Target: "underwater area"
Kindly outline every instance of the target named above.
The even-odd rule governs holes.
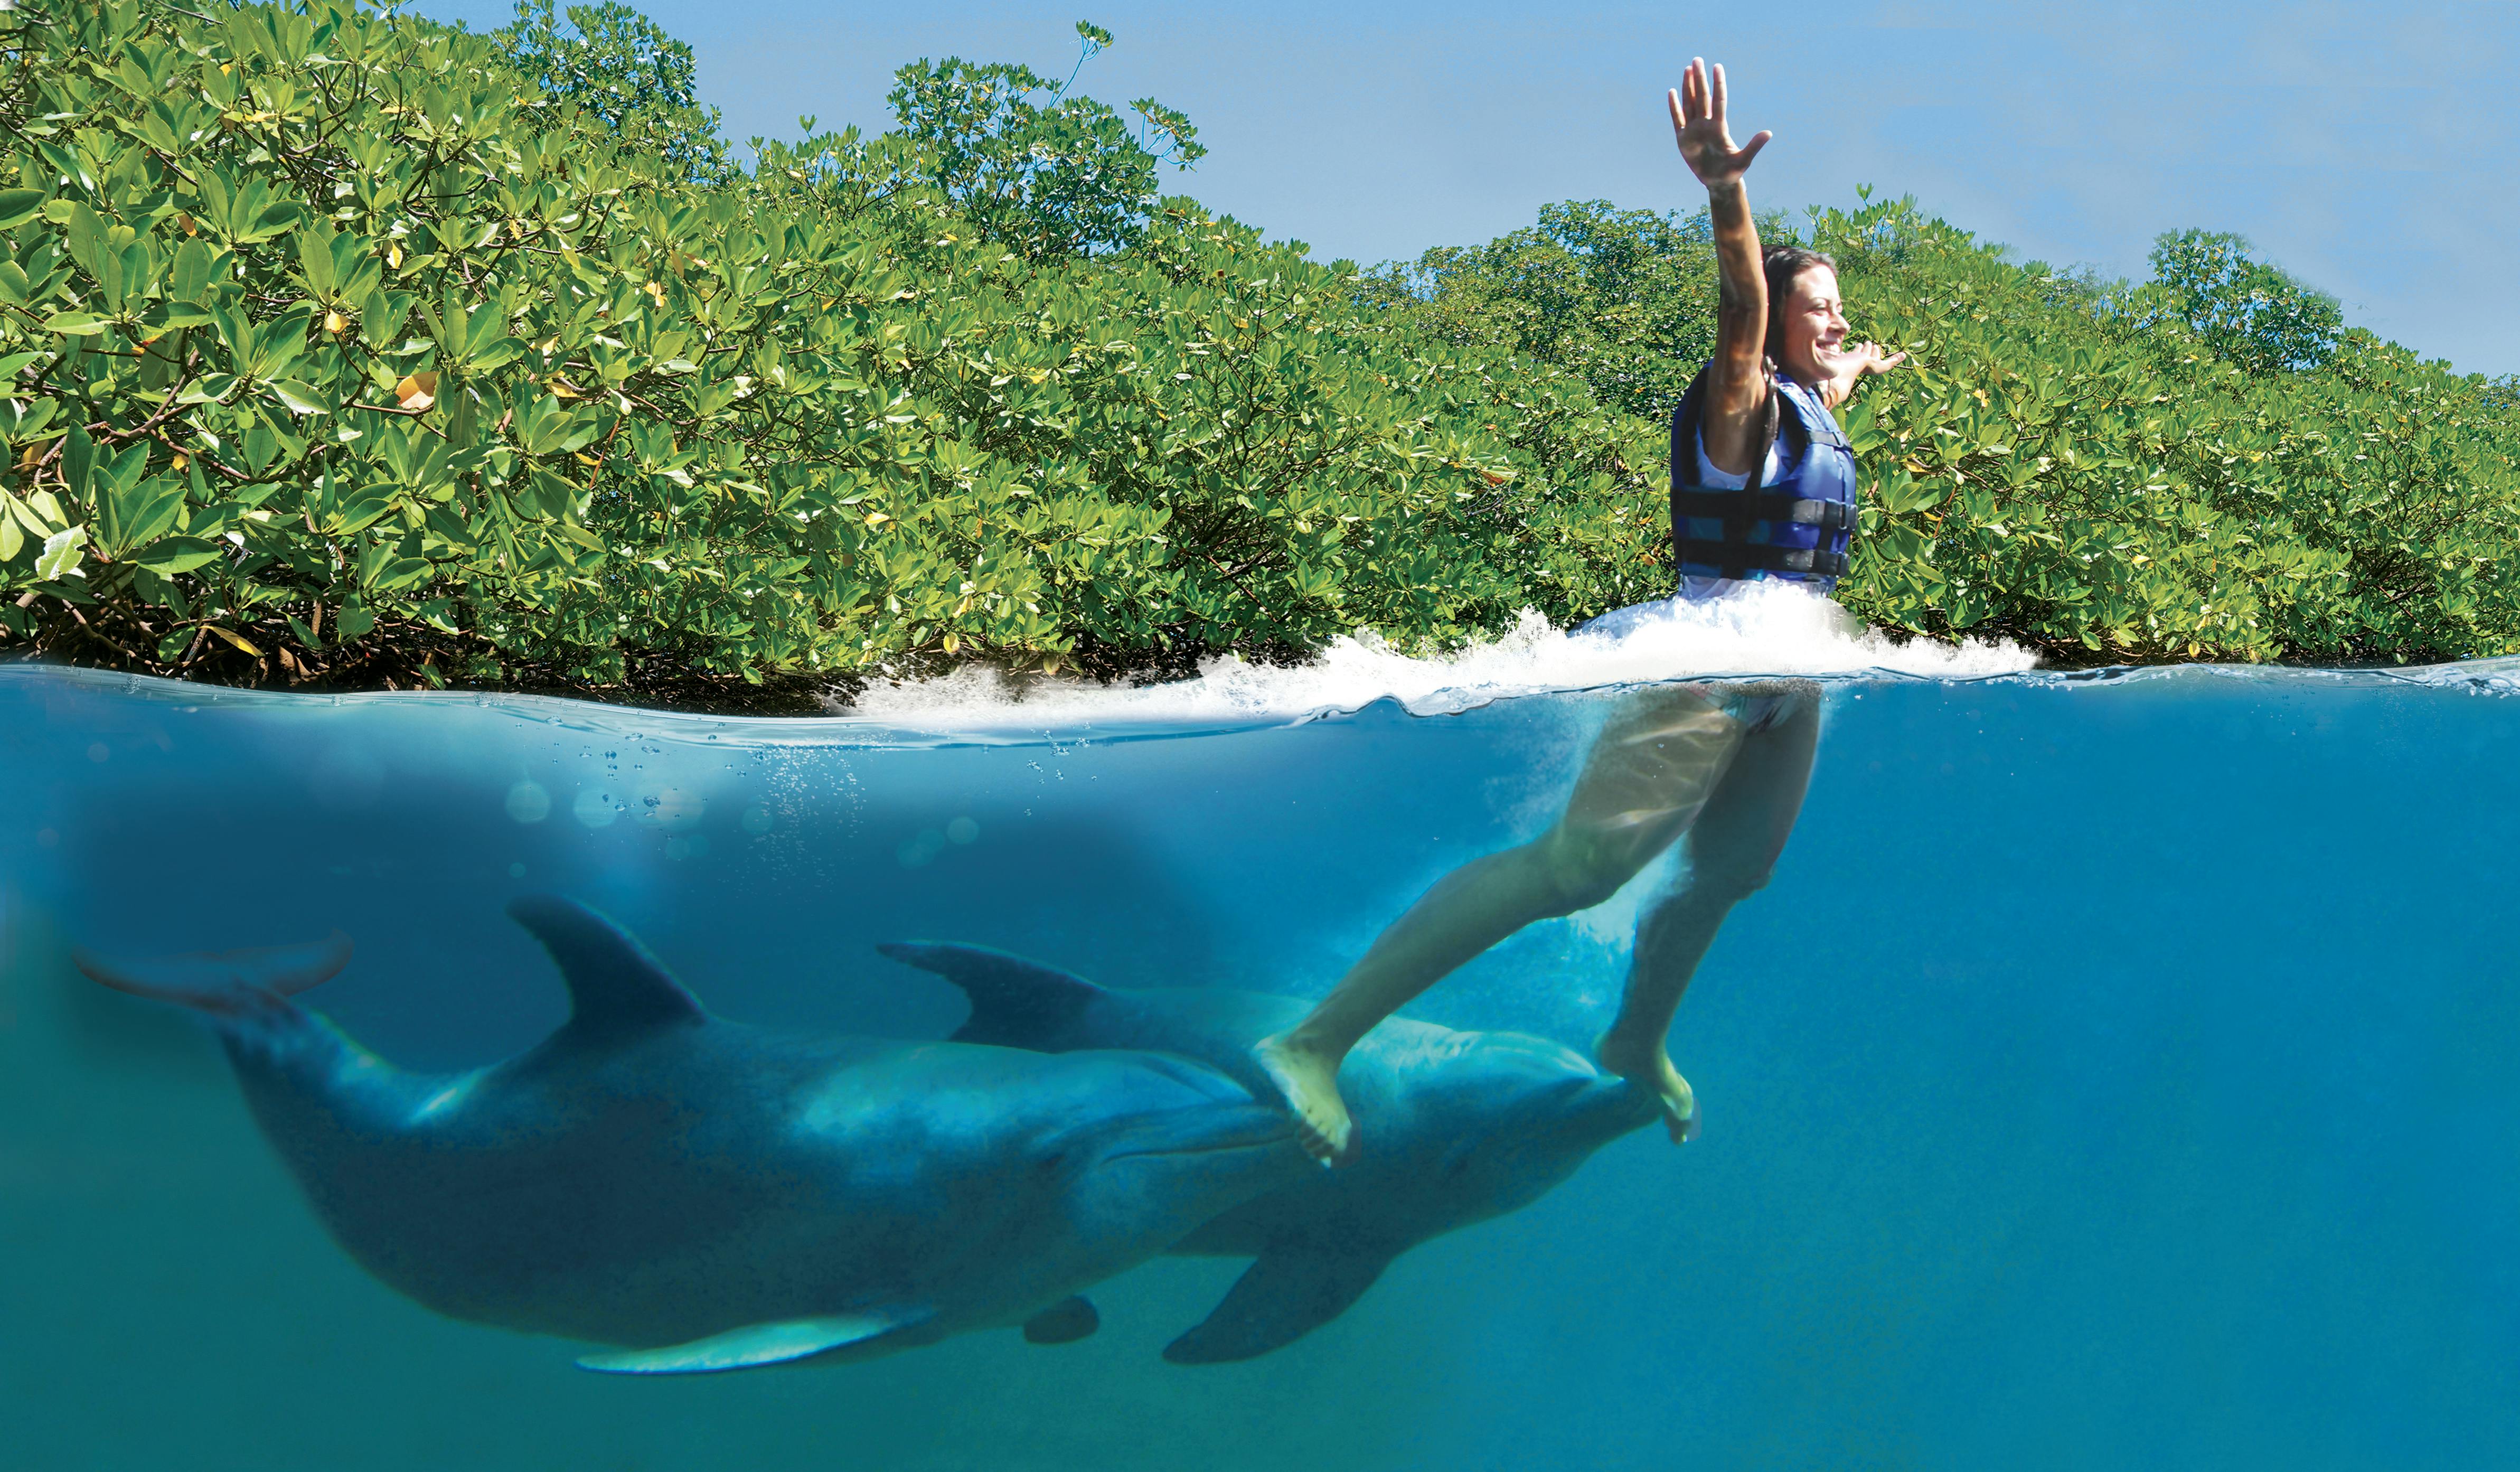
[[[2200,667],[2061,675],[1999,650],[1900,651],[1821,631],[1698,630],[1681,660],[1643,631],[1618,650],[1538,629],[1450,663],[1349,645],[1310,670],[1223,669],[1165,691],[1005,690],[981,675],[882,692],[833,719],[718,718],[516,696],[277,696],[22,665],[0,670],[0,1425],[26,1469],[820,1468],[1561,1469],[1696,1465],[1858,1468],[2472,1468],[2520,1462],[2520,935],[2513,934],[2520,667],[2494,662],[2380,674]],[[1670,1048],[1701,1101],[1703,1134],[1677,1149],[1653,1127],[1611,1140],[1538,1201],[1403,1251],[1348,1310],[1271,1353],[1225,1364],[1163,1359],[1244,1270],[1233,1257],[1158,1256],[1093,1288],[1101,1331],[1061,1345],[987,1329],[866,1361],[655,1378],[592,1374],[571,1363],[591,1346],[460,1321],[398,1295],[338,1247],[255,1122],[209,1030],[183,1009],[104,989],[71,967],[72,946],[138,957],[351,937],[355,958],[301,1001],[394,1066],[452,1073],[523,1052],[569,1016],[560,973],[504,907],[525,894],[579,899],[632,931],[716,1016],[779,1028],[935,1040],[965,1022],[960,990],[875,948],[901,940],[990,945],[1112,987],[1228,989],[1316,997],[1438,876],[1545,828],[1618,704],[1667,672],[1822,674],[1823,728],[1807,803],[1770,887],[1734,910],[1682,1005]],[[1670,878],[1659,863],[1597,908],[1526,928],[1430,990],[1406,1016],[1590,1047],[1615,1006],[1640,907]]]

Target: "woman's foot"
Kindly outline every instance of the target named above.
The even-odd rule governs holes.
[[[1353,1144],[1354,1126],[1335,1085],[1340,1059],[1327,1056],[1297,1040],[1290,1033],[1264,1038],[1253,1049],[1259,1065],[1283,1097],[1294,1118],[1304,1149],[1328,1167],[1345,1157]]]
[[[1597,1060],[1604,1071],[1651,1087],[1660,1097],[1667,1129],[1674,1144],[1685,1144],[1698,1135],[1699,1120],[1692,1089],[1672,1064],[1665,1050],[1657,1043],[1635,1044],[1615,1033],[1605,1034],[1597,1046]]]

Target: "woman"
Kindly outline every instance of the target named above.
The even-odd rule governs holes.
[[[1820,728],[1818,688],[1806,680],[1653,688],[1628,700],[1594,745],[1564,813],[1534,842],[1474,860],[1444,878],[1381,935],[1332,991],[1297,1026],[1257,1044],[1258,1059],[1296,1114],[1308,1150],[1330,1164],[1352,1151],[1356,1132],[1335,1085],[1340,1061],[1365,1033],[1449,972],[1526,924],[1598,904],[1685,836],[1687,872],[1641,921],[1621,1011],[1597,1047],[1601,1067],[1655,1089],[1676,1143],[1697,1132],[1693,1092],[1667,1057],[1664,1039],[1689,979],[1732,905],[1764,886],[1800,810]],[[1869,344],[1850,345],[1832,261],[1795,247],[1762,251],[1741,177],[1772,135],[1764,130],[1736,150],[1727,130],[1725,71],[1698,59],[1667,101],[1681,156],[1707,190],[1721,280],[1717,350],[1675,414],[1672,442],[1674,536],[1681,600],[1721,597],[1750,580],[1791,580],[1824,596],[1842,571],[1857,518],[1853,454],[1830,413],[1868,377],[1903,361]]]

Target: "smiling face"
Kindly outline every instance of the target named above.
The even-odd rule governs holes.
[[[1848,330],[1834,269],[1815,264],[1798,272],[1783,299],[1769,303],[1781,334],[1778,365],[1799,383],[1814,387],[1835,376],[1836,366]]]

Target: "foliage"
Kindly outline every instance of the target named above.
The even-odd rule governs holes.
[[[1158,164],[1191,165],[1206,153],[1186,116],[1148,98],[1132,104],[1142,122],[1135,133],[1111,107],[1068,92],[1077,74],[1056,83],[1018,64],[974,64],[949,57],[900,68],[889,100],[918,176],[980,232],[1033,258],[1122,250],[1140,243],[1156,201]],[[1107,29],[1078,22],[1082,49],[1077,68],[1114,42]]]
[[[1835,255],[1857,332],[1909,349],[1912,365],[1869,384],[1842,415],[1866,474],[1866,529],[1840,599],[1877,623],[1933,635],[2003,633],[2068,660],[2183,658],[2339,660],[2443,658],[2520,649],[2520,585],[2504,574],[2520,522],[2520,417],[2507,384],[2460,377],[2362,333],[2334,330],[2333,302],[2242,256],[2238,238],[2183,231],[2160,242],[2161,278],[2137,288],[2022,262],[1900,200],[1813,213],[1809,243]],[[1537,228],[1375,273],[1365,297],[1397,325],[1567,368],[1625,412],[1663,414],[1713,343],[1712,270],[1701,221],[1583,205],[1550,207]]]
[[[1567,619],[1644,596],[1660,577],[1650,456],[1566,373],[1496,370],[1359,315],[1350,267],[1321,267],[1184,200],[1149,205],[1128,253],[1028,256],[987,237],[912,175],[925,139],[811,138],[725,185],[619,137],[604,113],[541,91],[490,40],[334,0],[212,9],[127,0],[0,12],[8,68],[0,342],[10,473],[0,503],[0,621],[15,645],[139,669],[244,680],[495,680],[673,692],[728,680],[823,679],[887,662],[978,654],[1030,665],[1300,647],[1364,622],[1410,641],[1456,638],[1534,605]]]
[[[1360,301],[1466,351],[1485,356],[1508,354],[1562,367],[1584,379],[1605,405],[1623,414],[1666,420],[1713,349],[1717,282],[1713,242],[1706,216],[1618,210],[1602,200],[1543,206],[1536,225],[1479,246],[1435,248],[1411,263],[1389,263],[1368,274],[1359,291]],[[1762,232],[1778,238],[1789,233],[1782,216],[1762,216]]]
[[[2155,279],[2124,303],[2140,331],[2176,321],[2185,327],[2207,350],[2255,375],[2324,367],[2336,354],[2342,338],[2342,315],[2336,299],[2301,283],[2272,265],[2250,258],[2250,245],[2242,236],[2190,229],[2165,234],[2157,240],[2150,257]]]
[[[2112,310],[2111,298],[2059,283],[2039,263],[2017,264],[1905,202],[1815,215],[1815,237],[1839,254],[1847,296],[1870,329],[1921,351],[1918,372],[1886,380],[1846,420],[1877,490],[1850,605],[1884,621],[1931,632],[1994,627],[2056,646],[2070,639],[2113,657],[2344,660],[2453,658],[2520,649],[2520,584],[2503,574],[2520,520],[2520,420],[2488,404],[2484,385],[2361,333],[2345,334],[2321,366],[2282,368],[2256,345],[2237,363],[2209,351],[2170,352],[2157,327]],[[2270,337],[2302,365],[2306,309]]]
[[[568,6],[563,16],[555,16],[553,0],[518,0],[516,20],[491,35],[505,61],[553,100],[575,105],[601,122],[624,148],[656,150],[679,174],[704,181],[727,181],[736,170],[718,134],[719,113],[697,102],[695,54],[639,12],[619,3]]]
[[[1361,283],[1360,299],[1373,308],[1405,314],[1415,328],[1480,355],[1516,357],[1558,365],[1583,378],[1606,404],[1623,413],[1653,419],[1667,416],[1713,348],[1715,257],[1704,218],[1615,210],[1604,201],[1546,205],[1536,225],[1480,246],[1436,248],[1413,262],[1385,264]]]
[[[489,38],[340,0],[255,4],[32,0],[0,15],[0,637],[11,649],[214,680],[543,684],[680,699],[825,683],[873,667],[977,656],[1024,667],[1144,667],[1218,649],[1294,653],[1360,625],[1424,647],[1502,627],[1526,606],[1566,622],[1668,589],[1661,418],[1711,343],[1712,272],[1702,221],[1581,204],[1552,207],[1532,230],[1366,275],[1153,190],[1159,164],[1196,157],[1189,122],[1145,101],[1142,129],[1020,67],[923,62],[901,71],[899,129],[755,143],[753,167],[737,171],[690,93],[689,58],[630,11],[526,5],[517,25]],[[1835,253],[1858,328],[1916,354],[1844,414],[1868,479],[1867,533],[1840,596],[1875,622],[1933,636],[2002,632],[2072,659],[2412,659],[2520,650],[2520,586],[2504,572],[2520,518],[2520,405],[2512,391],[2331,324],[2328,303],[2247,260],[2230,237],[2165,237],[2163,278],[2136,288],[2023,264],[1902,201],[1814,213],[1810,242]]]

